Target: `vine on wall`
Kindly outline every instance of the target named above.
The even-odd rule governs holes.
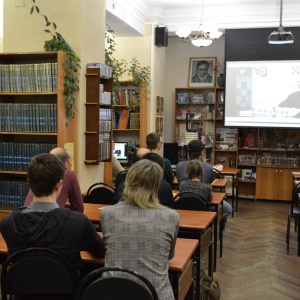
[[[40,13],[40,9],[36,4],[36,0],[31,0],[31,5],[30,14],[37,13],[45,22],[45,27],[44,31],[51,35],[51,39],[46,41],[44,47],[45,51],[61,51],[66,53],[66,58],[63,64],[64,69],[66,73],[64,80],[64,99],[66,110],[66,118],[75,118],[75,111],[78,111],[75,105],[75,96],[79,91],[79,80],[76,74],[77,74],[78,68],[80,68],[80,60],[70,45],[66,41],[61,34],[57,31],[57,27],[56,23],[49,21],[48,17]]]

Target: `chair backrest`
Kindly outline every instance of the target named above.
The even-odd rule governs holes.
[[[36,247],[20,250],[9,256],[3,265],[1,273],[1,288],[2,300],[7,300],[9,295],[26,296],[30,299],[44,299],[43,296],[57,296],[57,299],[61,299],[63,295],[69,299],[75,296],[75,280],[76,280],[73,269],[69,264],[65,256],[52,249]]]
[[[300,205],[300,200],[298,194],[299,192],[300,194],[300,182],[294,186],[292,190],[292,195],[291,210],[293,214],[293,211],[294,207],[299,207]]]
[[[186,192],[182,192],[174,196],[173,200],[174,202],[174,208],[177,209],[188,210],[192,210],[209,211],[209,206],[204,197],[197,193],[188,191]]]
[[[116,177],[115,180],[115,189],[116,191],[118,186],[121,182],[125,181],[125,179],[127,174],[127,170],[122,170],[124,171],[119,172]]]
[[[138,273],[129,269],[120,267],[103,267],[91,272],[80,283],[76,295],[76,300],[113,300],[111,299],[126,300],[128,299],[133,300],[159,300],[156,291],[150,281]],[[109,272],[109,276],[102,276],[104,272]]]
[[[85,203],[89,203],[106,204],[112,204],[112,200],[114,196],[114,187],[106,183],[102,182],[98,182],[89,187],[87,194],[84,200]]]
[[[218,179],[224,178],[224,177],[219,169],[215,167],[213,167],[213,170],[215,178]]]

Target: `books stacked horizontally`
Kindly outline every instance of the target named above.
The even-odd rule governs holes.
[[[185,132],[185,143],[187,144],[191,141],[197,139],[198,139],[198,132]]]

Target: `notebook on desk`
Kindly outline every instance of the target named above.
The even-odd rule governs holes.
[[[128,160],[128,143],[126,142],[114,142],[114,150],[113,152],[115,156],[121,164],[127,164]]]

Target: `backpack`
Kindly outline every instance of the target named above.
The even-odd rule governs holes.
[[[219,300],[221,295],[220,291],[220,287],[217,279],[214,279],[206,274],[203,270],[200,270],[200,276],[201,296],[201,300]]]

